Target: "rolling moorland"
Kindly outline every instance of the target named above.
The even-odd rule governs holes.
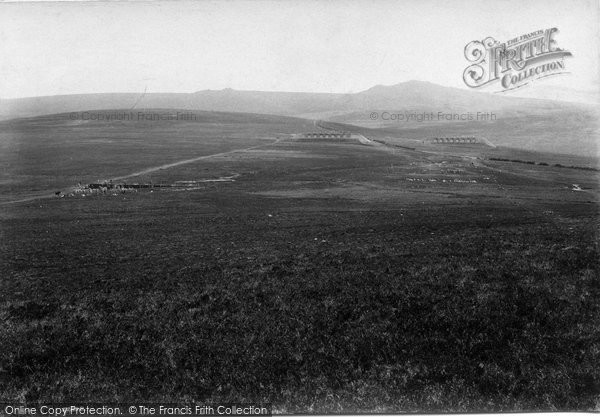
[[[518,98],[447,87],[423,81],[409,81],[389,86],[376,86],[361,92],[350,94],[249,91],[240,91],[231,89],[215,90],[205,90],[187,94],[161,93],[122,93],[88,94],[6,99],[0,99],[0,120],[88,110],[119,109],[178,109],[200,111],[239,112],[279,115],[339,122],[373,128],[394,128],[399,136],[411,129],[418,135],[425,134],[421,129],[430,130],[438,127],[455,129],[464,135],[487,135],[498,145],[540,151],[579,155],[598,155],[596,139],[600,132],[598,107],[590,104],[573,103],[548,100]],[[373,120],[369,117],[372,112],[406,113],[441,112],[446,114],[485,113],[494,113],[496,119],[478,123],[455,121],[451,124],[438,122],[430,123],[387,121],[380,118]]]
[[[76,401],[270,402],[276,412],[540,411],[544,410],[600,410],[600,328],[599,167],[594,155],[577,156],[478,144],[435,145],[426,138],[468,134],[456,124],[419,125],[415,132],[403,126],[358,126],[290,117],[197,111],[194,121],[80,121],[62,113],[0,122],[0,378],[0,401]],[[370,142],[299,141],[294,133],[335,130],[364,135]],[[111,180],[115,183],[146,184],[144,189],[94,192],[84,184]],[[497,136],[516,134],[524,127],[508,124]],[[542,141],[551,133],[529,128]]]

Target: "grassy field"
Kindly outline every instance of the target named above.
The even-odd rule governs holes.
[[[109,178],[177,160],[264,144],[258,148],[218,156],[141,176],[136,180],[163,183],[238,175],[234,182],[210,182],[195,190],[159,189],[134,193],[51,198],[0,206],[0,401],[269,401],[277,412],[338,412],[600,410],[600,273],[598,172],[488,160],[489,155],[507,155],[507,149],[474,152],[400,149],[382,145],[297,143],[285,134],[315,129],[310,122],[276,117],[221,114],[229,123],[212,125],[211,117],[190,126],[97,124],[76,133],[59,122],[32,119],[2,125],[3,145],[12,149],[4,175],[19,183],[4,189],[6,201],[31,193],[30,175],[56,187],[78,178]],[[74,163],[47,168],[51,156],[71,153]],[[94,136],[114,138],[110,142],[73,144]],[[43,136],[49,140],[39,153],[35,151]]]
[[[282,133],[291,133],[309,129],[313,122],[276,116],[206,112],[195,112],[196,120],[111,120],[70,120],[71,113],[26,119],[17,119],[0,123],[0,164],[4,168],[0,173],[0,194],[4,199],[61,189],[81,182],[87,183],[131,173],[145,168],[169,163],[189,158],[229,151],[250,146],[271,143]],[[114,114],[129,113],[127,110],[89,112],[90,114],[108,117]],[[157,114],[161,115],[176,114],[176,110],[150,110],[141,111],[149,115]]]
[[[508,110],[494,112],[494,118],[477,120],[477,112],[471,113],[475,120],[465,121],[457,120],[449,121],[439,120],[435,110],[432,120],[419,122],[415,120],[407,121],[389,120],[384,122],[380,117],[375,121],[369,119],[369,112],[363,112],[331,118],[336,121],[359,125],[368,128],[379,128],[387,132],[391,136],[400,136],[409,139],[421,139],[435,137],[473,136],[486,138],[496,145],[513,148],[526,149],[533,152],[541,151],[582,156],[588,155],[596,158],[600,155],[597,138],[600,134],[599,115],[598,110],[593,107],[581,108],[572,108],[566,107],[549,111],[541,111],[537,114],[520,110],[518,105]],[[400,115],[413,113],[431,113],[430,109],[397,111]],[[380,115],[384,110],[389,113],[396,114],[392,109],[380,109]],[[456,112],[460,116],[470,112]]]

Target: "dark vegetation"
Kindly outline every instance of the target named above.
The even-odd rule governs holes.
[[[240,173],[233,183],[216,183],[196,191],[143,190],[135,194],[64,199],[55,198],[1,206],[0,233],[0,401],[269,401],[278,412],[336,412],[597,410],[600,405],[600,267],[597,178],[579,170],[491,161],[471,162],[463,157],[348,144],[295,143],[282,141],[263,148],[180,166],[151,175],[156,183]],[[242,133],[253,129],[240,123],[234,136],[246,148]],[[574,193],[567,185],[581,183],[587,191]],[[286,123],[273,122],[271,137]],[[409,182],[406,178],[437,179],[433,182]]]
[[[503,161],[519,163],[523,163],[532,165],[535,164],[543,166],[549,166],[549,164],[545,162],[526,161],[518,159],[499,158],[495,157],[490,157],[489,160],[494,161]],[[567,168],[578,169],[582,170],[595,171],[600,171],[600,169],[592,167],[581,166],[577,166],[573,165],[568,166],[558,163],[552,165],[556,167]]]

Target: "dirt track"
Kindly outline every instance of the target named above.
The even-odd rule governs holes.
[[[195,162],[202,160],[234,153],[247,151],[269,145],[273,145],[281,140],[277,139],[270,143],[257,145],[246,148],[232,150],[230,151],[207,155],[202,156],[153,167],[122,176],[110,178],[113,181],[118,181],[134,177],[151,173],[157,171]],[[13,200],[0,202],[0,206],[4,205],[13,204],[38,200],[51,198],[55,198],[55,191],[48,189],[47,194],[38,192],[38,194]],[[76,188],[72,187],[65,192],[71,192]]]
[[[256,145],[251,147],[213,154],[179,161],[150,168],[144,169],[144,170],[122,176],[116,177],[111,178],[112,181],[116,181],[147,174],[157,171],[195,162],[202,160],[207,159],[214,157],[222,156],[238,152],[242,152],[250,150],[277,143],[279,139],[271,143],[267,144]]]

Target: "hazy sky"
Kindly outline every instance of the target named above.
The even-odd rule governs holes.
[[[466,43],[490,36],[502,41],[536,30],[557,27],[561,30],[556,37],[558,46],[574,53],[566,62],[569,74],[534,83],[528,94],[547,94],[551,89],[593,91],[599,87],[599,0],[469,1],[241,1],[187,2],[0,3],[0,98],[46,95],[103,92],[190,92],[206,89],[223,89],[326,92],[357,92],[379,84],[387,85],[415,79],[466,89],[461,76],[468,64],[463,54]]]

